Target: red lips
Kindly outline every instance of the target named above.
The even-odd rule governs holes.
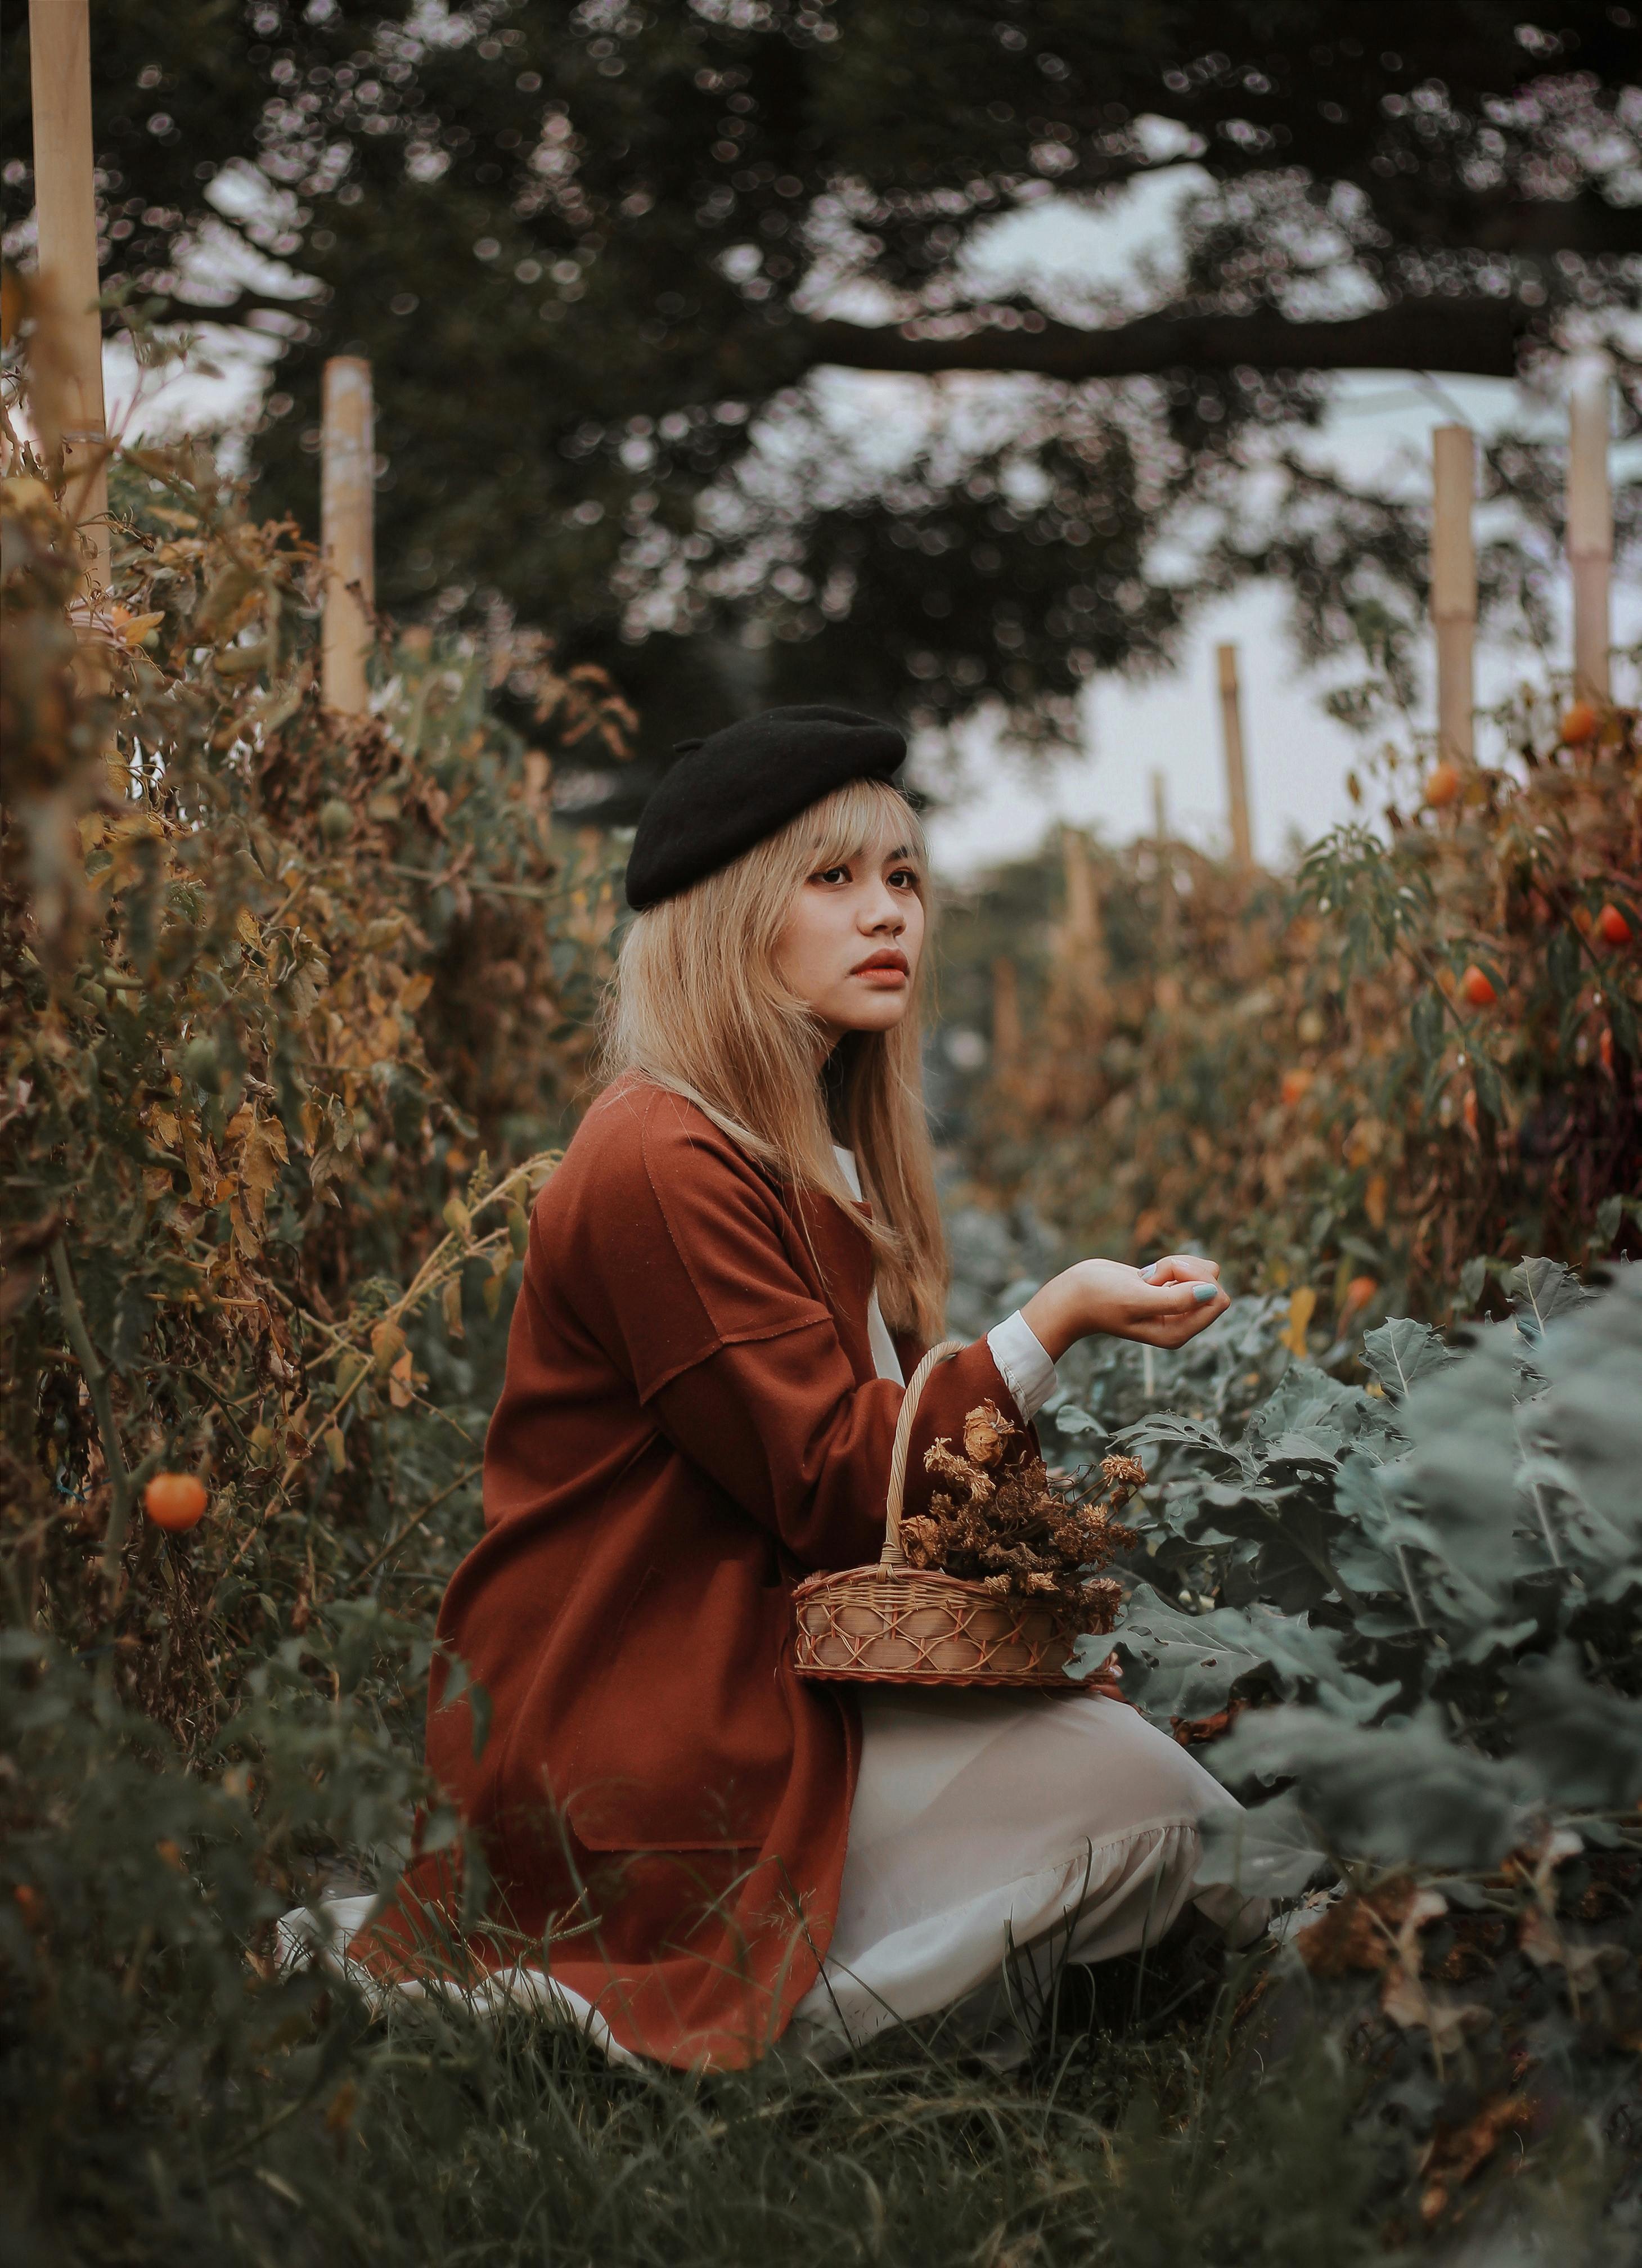
[[[905,954],[898,949],[883,949],[871,955],[853,968],[850,974],[857,976],[879,972],[892,972],[905,976],[909,976],[909,964]]]

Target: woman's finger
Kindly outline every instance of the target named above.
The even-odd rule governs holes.
[[[1218,1318],[1230,1305],[1229,1298],[1219,1285],[1185,1285],[1165,1287],[1149,1317],[1137,1322],[1128,1335],[1168,1350],[1181,1346]]]
[[[1163,1284],[1170,1282],[1219,1279],[1219,1263],[1196,1255],[1168,1255],[1139,1271],[1142,1280],[1150,1284]]]
[[[1199,1280],[1143,1285],[1138,1295],[1142,1314],[1147,1315],[1193,1316],[1211,1302],[1226,1296],[1213,1281]]]

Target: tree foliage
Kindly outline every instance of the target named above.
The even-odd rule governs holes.
[[[378,372],[384,595],[392,605],[477,611],[490,593],[556,633],[565,657],[615,666],[650,720],[649,760],[731,708],[826,691],[945,725],[999,703],[1028,739],[1070,736],[1078,688],[1092,670],[1163,661],[1194,599],[1252,571],[1297,567],[1310,635],[1337,641],[1389,587],[1424,588],[1423,524],[1395,498],[1351,497],[1285,446],[1318,414],[1330,369],[1533,370],[1567,336],[1605,328],[1636,298],[1638,133],[1630,11],[1579,0],[1540,29],[1492,6],[1345,5],[1322,27],[1310,8],[1155,0],[1116,15],[1066,0],[759,7],[479,4],[461,10],[202,0],[107,11],[94,41],[108,282],[164,313],[259,324],[280,354],[255,453],[274,505],[312,517],[320,359],[340,350],[369,354]],[[1138,184],[1174,175],[1182,185],[1170,260],[1125,291],[988,273],[998,224],[1037,210],[1117,211]],[[1557,466],[1512,438],[1492,451],[1486,484],[1555,543]],[[842,397],[835,373],[847,368],[941,379],[938,389]],[[12,148],[26,146],[21,16],[7,54]],[[1249,517],[1248,469],[1265,463],[1282,502]],[[7,219],[27,212],[30,178],[21,157],[7,172]],[[1163,564],[1165,540],[1189,546],[1192,571]],[[645,772],[616,784],[630,814]]]

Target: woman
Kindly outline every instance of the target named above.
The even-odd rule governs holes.
[[[631,923],[607,1014],[607,1083],[535,1204],[502,1395],[486,1441],[485,1534],[451,1581],[438,1631],[467,1679],[434,1681],[428,1759],[472,1830],[489,1881],[460,1883],[447,1853],[426,1853],[352,1952],[384,1979],[425,1977],[429,1943],[468,1909],[462,1958],[585,2011],[610,2045],[681,2066],[744,2065],[786,2031],[814,2045],[997,1991],[1009,1945],[1093,1960],[1158,1936],[1189,1898],[1201,1815],[1232,1800],[1183,1751],[1110,1697],[806,1684],[793,1671],[791,1589],[806,1573],[874,1559],[903,1377],[941,1330],[946,1275],[919,1082],[918,992],[927,956],[928,889],[917,821],[890,778],[905,755],[899,733],[840,708],[777,709],[691,745],[646,806],[628,869]],[[909,1510],[928,1497],[923,1453],[987,1400],[1024,1432],[1053,1387],[1055,1358],[1098,1330],[1178,1347],[1225,1309],[1213,1263],[1177,1256],[1145,1271],[1097,1259],[1073,1267],[930,1378],[912,1440]]]

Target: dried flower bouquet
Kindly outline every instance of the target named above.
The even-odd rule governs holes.
[[[1093,1572],[1138,1539],[1115,1517],[1146,1479],[1143,1465],[1130,1458],[1112,1455],[1101,1462],[1104,1493],[1093,1503],[1075,1504],[1052,1488],[1042,1457],[1010,1456],[1009,1442],[1023,1434],[989,1399],[968,1413],[960,1451],[943,1437],[925,1454],[925,1469],[948,1485],[934,1494],[927,1512],[901,1521],[902,1548],[909,1566],[978,1582],[996,1595],[1053,1599],[1086,1632],[1103,1632],[1113,1627],[1123,1590],[1116,1580]]]

